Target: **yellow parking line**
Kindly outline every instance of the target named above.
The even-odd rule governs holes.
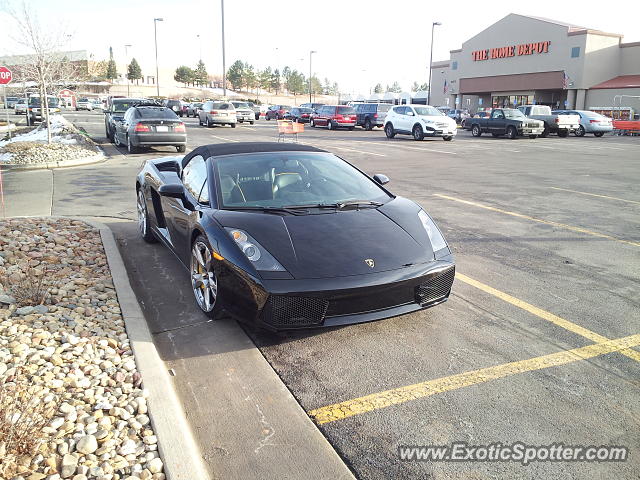
[[[463,274],[456,272],[456,279],[470,285],[513,305],[549,322],[595,342],[606,342],[610,340],[606,337],[598,334],[572,322],[537,307],[501,291],[489,286]],[[619,351],[628,357],[640,362],[640,352],[630,349]]]
[[[458,198],[441,194],[432,194],[435,196],[441,198],[446,199],[500,213],[528,220],[562,228],[581,233],[597,237],[615,241],[621,243],[630,245],[640,247],[640,243],[622,239],[583,228],[552,221],[545,220],[514,212],[505,210]]]
[[[548,188],[556,190],[564,191],[569,192],[595,197],[608,199],[615,200],[628,203],[636,204],[640,205],[640,202],[610,196],[579,191],[568,189],[557,187],[548,187]]]
[[[319,424],[323,424],[418,399],[522,373],[569,364],[581,360],[585,360],[640,345],[640,334],[599,343],[524,360],[476,370],[376,393],[315,409],[307,413]]]

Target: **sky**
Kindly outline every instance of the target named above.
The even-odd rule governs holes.
[[[538,16],[608,32],[624,34],[624,42],[640,41],[640,0],[619,0],[610,8],[600,0],[585,0],[569,2],[538,0],[508,6],[507,2],[488,0],[481,1],[389,0],[225,0],[226,68],[239,58],[257,68],[286,66],[309,74],[309,52],[313,49],[313,73],[322,79],[337,81],[343,93],[366,93],[378,83],[385,85],[398,81],[404,90],[408,90],[414,81],[427,82],[432,21],[443,23],[435,30],[433,61],[449,59],[449,50],[461,47],[462,43],[510,13]],[[128,62],[124,45],[133,45],[127,49],[128,57],[135,57],[149,75],[154,67],[154,18],[164,18],[157,26],[159,64],[161,69],[173,70],[180,65],[195,66],[201,55],[209,73],[222,73],[221,36],[221,0],[24,0],[35,13],[42,28],[62,30],[68,35],[66,50],[87,50],[98,60],[108,58],[109,46],[113,47],[115,60],[120,63]],[[11,19],[0,13],[0,55],[26,53],[16,42]],[[21,0],[0,0],[0,11],[5,4],[20,5]]]

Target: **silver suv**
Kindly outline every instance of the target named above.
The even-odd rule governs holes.
[[[246,121],[253,125],[255,120],[255,113],[251,107],[249,106],[247,102],[235,101],[230,102],[235,108],[238,122],[242,123]]]
[[[198,112],[199,124],[202,126],[212,127],[215,125],[223,125],[227,124],[234,128],[235,128],[238,120],[235,108],[233,104],[229,102],[219,101],[206,101]]]

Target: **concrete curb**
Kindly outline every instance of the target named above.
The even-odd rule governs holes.
[[[164,466],[164,472],[168,480],[209,480],[210,478],[203,464],[200,453],[167,370],[156,349],[145,319],[129,281],[125,267],[112,232],[105,224],[82,218],[83,221],[99,230],[125,324],[138,368],[142,376],[144,387],[149,390],[149,413],[155,432],[159,439],[159,447]]]
[[[71,167],[100,163],[106,161],[108,158],[101,150],[94,155],[85,157],[78,159],[30,165],[26,165],[5,163],[0,163],[0,165],[8,170],[38,170]]]

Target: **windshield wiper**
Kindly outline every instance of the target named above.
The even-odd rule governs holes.
[[[303,215],[308,214],[308,210],[296,207],[287,207],[289,206],[281,207],[259,206],[240,206],[234,207],[224,207],[225,210],[242,211],[257,211],[267,213],[288,213],[294,215]]]
[[[312,204],[298,205],[289,205],[282,207],[289,209],[319,208],[329,208],[338,210],[342,210],[350,207],[354,207],[358,209],[361,207],[374,207],[376,208],[383,205],[382,203],[373,201],[363,200],[353,200],[355,201],[350,201],[331,203]]]

